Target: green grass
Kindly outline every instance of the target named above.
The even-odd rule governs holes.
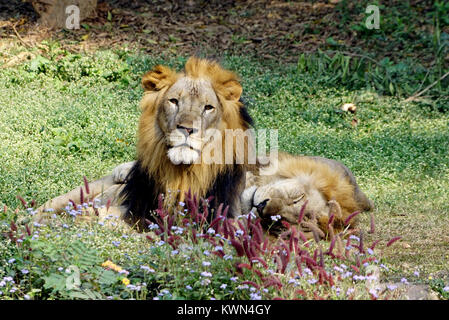
[[[241,74],[245,99],[258,128],[279,129],[279,147],[291,153],[323,156],[341,161],[353,171],[361,187],[376,204],[375,214],[377,233],[367,236],[369,241],[380,239],[386,242],[395,235],[403,238],[398,244],[382,251],[393,271],[388,277],[401,279],[419,269],[421,277],[419,281],[427,281],[427,276],[446,277],[449,270],[448,246],[449,202],[449,112],[425,103],[403,103],[403,96],[380,95],[368,84],[340,82],[334,71],[319,73],[299,68],[297,64],[283,65],[237,56],[225,56],[223,65]],[[0,160],[0,203],[14,209],[20,205],[18,194],[28,201],[34,199],[39,203],[70,190],[81,183],[84,174],[90,181],[106,174],[116,165],[134,159],[135,151],[136,125],[139,117],[138,105],[142,91],[140,84],[140,75],[158,62],[181,68],[187,57],[156,58],[142,55],[137,52],[109,51],[75,55],[55,48],[51,49],[47,58],[40,57],[14,68],[0,70]],[[340,112],[341,104],[356,102],[358,127],[351,126],[352,115]],[[364,214],[361,225],[369,229],[369,216]],[[12,211],[2,214],[2,219],[11,219]],[[399,79],[398,83],[407,83],[407,77]],[[105,257],[107,250],[99,255]]]

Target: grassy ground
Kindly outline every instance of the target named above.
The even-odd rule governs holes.
[[[296,48],[286,64],[280,59],[256,58],[257,54],[231,52],[223,57],[222,63],[241,74],[245,100],[258,128],[279,129],[279,145],[281,149],[297,154],[318,155],[340,160],[352,170],[362,188],[375,203],[376,234],[366,234],[368,243],[379,239],[384,243],[395,236],[401,236],[402,240],[382,251],[383,261],[388,262],[391,271],[382,275],[384,281],[396,281],[404,277],[414,282],[448,285],[449,247],[449,139],[448,78],[438,81],[447,70],[447,30],[449,22],[441,18],[438,26],[430,20],[444,10],[444,2],[438,7],[407,11],[407,5],[398,5],[384,17],[381,31],[375,34],[361,30],[361,18],[352,11],[340,11],[340,18],[355,22],[345,31],[358,33],[358,37],[346,39],[343,32],[321,28],[318,39],[331,35],[322,48],[340,52],[351,51],[352,41],[359,41],[359,49],[345,54],[314,53],[301,56]],[[129,49],[121,45],[112,50],[82,51],[66,50],[67,46],[52,40],[41,41],[33,48],[25,48],[20,41],[0,41],[1,57],[8,66],[0,69],[0,204],[11,208],[1,214],[2,226],[8,229],[10,220],[18,218],[13,209],[21,205],[16,195],[41,203],[80,184],[84,175],[91,180],[106,174],[116,165],[134,158],[136,125],[139,116],[138,105],[141,94],[140,75],[158,62],[181,68],[188,55],[175,49],[185,46],[157,39],[164,53],[148,54],[148,50]],[[131,240],[122,240],[122,248],[112,245],[101,247],[97,253],[103,260],[109,257],[116,262],[127,263],[122,256],[126,250],[136,262],[140,259]],[[95,246],[101,237],[117,242],[122,233],[98,231],[98,236],[85,241]],[[51,240],[63,231],[69,241],[75,240],[83,227],[67,230],[47,231]],[[410,14],[413,27],[424,17],[423,28],[410,31],[399,17]],[[293,38],[283,35],[281,44],[291,49],[290,39],[296,44],[307,35],[296,34]],[[436,81],[435,85],[414,101],[404,102],[406,98]],[[358,107],[355,115],[339,110],[344,103],[354,103]],[[363,215],[361,224],[365,230],[369,229],[369,215]],[[22,52],[30,53],[28,61],[14,60]],[[11,248],[1,247],[3,260],[9,257]],[[243,50],[245,42],[226,44]],[[213,293],[208,292],[192,298],[212,298]],[[4,268],[0,276],[8,275],[13,269]],[[385,42],[399,50],[385,48]],[[250,296],[236,295],[232,298],[246,298]],[[79,32],[90,33],[86,27]]]

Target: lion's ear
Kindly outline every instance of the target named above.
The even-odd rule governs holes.
[[[238,101],[240,98],[243,90],[242,87],[238,81],[234,80],[231,80],[226,82],[221,85],[222,89],[222,91],[226,100],[234,101]]]
[[[160,65],[157,65],[154,69],[148,72],[143,76],[142,81],[142,85],[145,91],[158,91],[167,86],[171,85],[176,81],[177,77],[177,73],[173,70],[168,67]]]

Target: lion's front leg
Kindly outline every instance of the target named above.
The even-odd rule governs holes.
[[[109,206],[119,206],[119,201],[118,196],[129,172],[135,162],[122,163],[113,169],[112,174],[87,184],[87,190],[85,185],[78,187],[67,193],[52,199],[48,201],[37,209],[37,213],[32,220],[41,223],[45,222],[51,214],[57,214],[61,213],[71,200],[72,202],[79,204],[81,203],[81,193],[84,199],[91,201],[95,199],[102,205],[106,205],[109,199],[110,201]]]
[[[108,175],[95,181],[88,184],[87,189],[85,185],[76,188],[67,193],[60,196],[54,198],[48,201],[37,209],[37,213],[34,217],[33,220],[40,223],[43,223],[49,215],[56,213],[57,214],[61,213],[68,204],[68,203],[72,201],[77,204],[81,204],[81,196],[83,196],[83,201],[86,202],[86,200],[91,201],[95,198],[100,194],[111,187],[115,184],[113,180],[112,175]]]

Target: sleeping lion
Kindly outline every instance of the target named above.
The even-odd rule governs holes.
[[[362,212],[372,210],[374,206],[373,202],[361,191],[352,172],[344,165],[337,161],[317,156],[295,156],[287,153],[279,152],[277,161],[261,166],[255,171],[248,171],[246,179],[246,187],[241,196],[243,213],[252,210],[261,218],[261,223],[264,228],[269,230],[272,235],[278,235],[285,229],[280,221],[274,222],[276,216],[292,225],[298,225],[298,220],[301,209],[304,205],[303,217],[299,228],[307,238],[313,238],[313,230],[317,230],[321,238],[327,237],[328,231],[329,217],[334,213],[333,224],[334,232],[341,232],[345,227],[345,220],[356,211]],[[354,228],[357,224],[357,217],[350,220],[350,227]]]

